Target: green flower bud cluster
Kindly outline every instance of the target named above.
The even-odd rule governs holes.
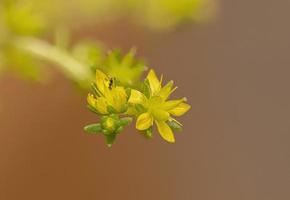
[[[111,115],[106,115],[101,118],[101,122],[99,123],[87,125],[84,129],[87,133],[92,134],[98,134],[100,133],[104,135],[106,139],[106,143],[108,147],[111,147],[115,140],[117,135],[121,133],[124,129],[124,127],[131,123],[132,122],[132,118],[128,117],[121,118],[116,114],[109,114]]]

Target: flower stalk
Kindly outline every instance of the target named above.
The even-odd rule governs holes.
[[[85,83],[86,82],[91,82],[93,75],[88,67],[83,64],[73,57],[66,51],[48,43],[48,42],[36,38],[30,37],[16,37],[13,41],[13,45],[17,48],[35,56],[44,59],[53,63],[57,65],[60,70],[69,78],[77,82]]]

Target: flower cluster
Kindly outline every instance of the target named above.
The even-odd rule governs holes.
[[[99,70],[96,70],[96,81],[92,85],[92,93],[88,94],[87,100],[89,109],[101,117],[101,123],[93,124],[86,126],[85,129],[88,133],[104,133],[108,147],[112,145],[117,135],[123,131],[124,127],[128,125],[135,117],[136,121],[136,129],[140,131],[149,138],[151,138],[154,124],[156,124],[158,131],[162,138],[168,142],[173,143],[175,142],[174,133],[172,132],[182,129],[182,124],[172,117],[175,116],[180,116],[186,113],[190,109],[190,105],[186,104],[186,98],[183,98],[175,100],[167,100],[176,89],[173,85],[173,81],[168,82],[165,86],[162,86],[162,75],[160,81],[157,77],[154,71],[150,70],[140,90],[135,89],[123,86],[118,80],[118,77],[111,77]]]

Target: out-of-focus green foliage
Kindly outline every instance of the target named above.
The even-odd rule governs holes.
[[[46,23],[44,18],[39,10],[34,5],[32,1],[22,1],[8,0],[4,0],[4,3],[0,4],[0,11],[1,9],[0,17],[2,22],[1,26],[3,27],[0,29],[6,29],[6,30],[9,34],[30,35],[34,35],[38,34],[42,31],[43,31],[46,26]]]
[[[122,55],[120,49],[116,49],[105,53],[105,48],[102,44],[94,42],[81,42],[74,46],[72,51],[72,55],[91,69],[92,73],[95,73],[96,69],[101,69],[105,72],[112,77],[118,77],[118,81],[120,81],[123,85],[132,86],[137,86],[137,82],[138,82],[142,74],[146,69],[145,62],[141,60],[137,60],[135,57],[136,51],[133,47],[126,55]]]
[[[144,24],[152,29],[158,30],[171,29],[175,26],[185,21],[199,21],[201,16],[201,15],[206,16],[208,11],[206,8],[208,1],[206,0],[143,0],[139,1],[131,0],[132,4],[134,5],[135,17],[138,23]]]
[[[5,65],[9,67],[10,70],[23,77],[32,80],[36,80],[40,81],[41,79],[41,73],[40,75],[41,70],[41,66],[40,62],[31,55],[28,53],[20,50],[12,46],[8,46],[10,47],[7,47],[3,54],[3,60],[2,60],[5,64]]]
[[[28,53],[17,48],[12,44],[12,42],[16,36],[20,35],[35,36],[40,34],[44,30],[45,26],[44,20],[39,13],[39,11],[35,10],[32,2],[25,2],[10,0],[4,0],[0,5],[0,70],[9,70],[21,75],[23,77],[34,80],[40,80],[40,62],[34,57]]]
[[[115,0],[74,0],[70,1],[66,0],[2,0],[0,3],[0,71],[4,69],[18,72],[24,76],[35,80],[39,74],[39,65],[38,58],[49,60],[60,66],[60,70],[68,77],[78,82],[90,82],[89,77],[94,77],[91,74],[95,68],[100,68],[108,74],[112,76],[116,76],[124,85],[131,85],[136,83],[145,68],[144,63],[133,59],[135,53],[133,50],[123,57],[122,57],[118,51],[113,51],[106,55],[105,54],[104,46],[97,42],[82,42],[71,44],[69,40],[70,31],[81,28],[83,26],[107,22],[114,20],[125,18],[142,26],[155,30],[169,30],[181,23],[185,21],[199,21],[204,16],[208,16],[208,7],[213,8],[212,3],[216,0]],[[39,37],[48,37],[52,38],[56,34],[56,43],[41,42]]]
[[[4,57],[0,51],[0,74],[1,74],[5,66],[4,59]]]
[[[104,48],[100,45],[96,44],[91,46],[85,43],[80,42],[76,47],[70,48],[59,47],[50,43],[33,38],[21,37],[14,41],[16,48],[36,57],[47,60],[57,65],[59,70],[70,79],[87,88],[94,77],[96,69],[103,69],[111,77],[118,77],[118,79],[122,84],[134,87],[138,86],[138,82],[142,73],[146,68],[143,62],[135,58],[135,50],[132,50],[124,56],[121,55],[119,50],[114,50],[105,55]],[[21,62],[21,59],[16,58]]]
[[[108,53],[108,55],[104,61],[100,66],[97,66],[97,68],[100,68],[108,74],[113,77],[117,77],[121,84],[129,86],[136,85],[140,78],[142,74],[146,69],[145,63],[141,60],[136,60],[135,57],[136,50],[134,48],[130,50],[130,52],[123,56],[121,55],[121,51],[117,49]]]
[[[215,0],[120,0],[72,0],[74,1],[61,0],[4,0],[4,3],[0,3],[5,9],[5,16],[8,22],[14,30],[21,33],[36,32],[46,26],[58,26],[64,24],[75,27],[83,24],[102,23],[112,20],[126,17],[126,18],[139,24],[156,30],[169,29],[184,21],[198,21],[205,16],[209,16],[209,13],[213,7]]]
[[[84,42],[80,42],[75,45],[72,50],[72,55],[78,60],[91,68],[92,72],[93,73],[94,73],[97,65],[99,66],[100,64],[104,62],[105,56],[105,49],[106,49],[104,45],[95,41],[82,41]]]

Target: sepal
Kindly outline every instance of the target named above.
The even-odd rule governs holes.
[[[102,131],[102,127],[100,123],[96,123],[98,124],[91,124],[84,127],[84,129],[87,133],[91,134],[95,134],[103,132]]]
[[[167,123],[172,130],[177,132],[181,132],[183,129],[181,125],[182,124],[180,124],[173,120],[169,121]]]

